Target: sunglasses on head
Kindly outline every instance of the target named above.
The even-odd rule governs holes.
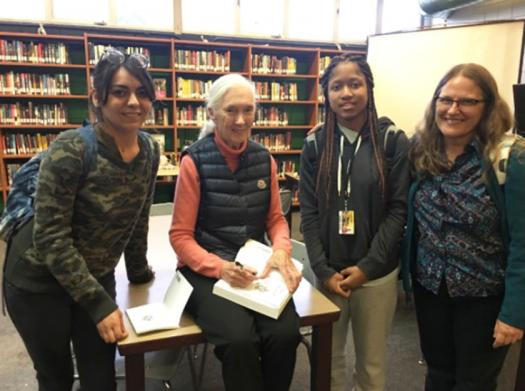
[[[147,69],[150,64],[149,58],[145,55],[140,53],[126,54],[116,49],[112,48],[108,48],[101,57],[99,61],[108,61],[114,64],[122,65],[125,62],[127,58],[139,64],[143,69]]]

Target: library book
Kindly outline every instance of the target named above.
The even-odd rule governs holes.
[[[289,291],[282,275],[277,269],[273,269],[267,277],[263,279],[258,279],[246,288],[242,288],[232,287],[228,282],[223,279],[218,280],[213,287],[213,294],[229,300],[247,308],[272,318],[277,319],[292,296]],[[256,270],[259,276],[265,268],[267,261],[273,253],[272,248],[254,240],[248,240],[244,246],[240,249],[234,260],[244,266],[248,266]],[[296,268],[300,271],[302,271],[303,266],[299,261],[292,259]]]

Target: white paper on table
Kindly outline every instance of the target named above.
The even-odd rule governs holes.
[[[187,302],[193,290],[193,288],[183,275],[177,270],[167,290],[162,303],[153,303],[127,309],[126,312],[137,335],[138,334],[161,330],[171,329],[180,327],[180,320]]]

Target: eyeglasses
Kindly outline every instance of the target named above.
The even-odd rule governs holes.
[[[104,52],[99,61],[108,61],[114,64],[120,65],[124,63],[127,58],[136,62],[144,69],[148,68],[150,64],[149,58],[143,54],[139,53],[127,54],[124,53],[119,50],[112,48],[108,48]]]
[[[459,108],[464,107],[473,107],[485,101],[481,99],[469,98],[467,98],[453,99],[449,97],[436,97],[435,99],[437,103],[438,106],[445,108],[451,108],[454,104],[455,103],[457,104]]]

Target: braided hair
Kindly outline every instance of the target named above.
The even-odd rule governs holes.
[[[373,77],[370,67],[364,57],[354,55],[349,53],[345,53],[332,58],[321,79],[321,85],[324,97],[325,129],[326,136],[322,149],[319,167],[316,182],[316,191],[318,192],[323,189],[326,201],[323,206],[328,207],[329,201],[329,190],[332,184],[332,168],[334,156],[333,150],[336,119],[336,115],[330,106],[328,85],[333,72],[337,65],[346,62],[355,63],[365,78],[367,87],[367,108],[366,123],[360,131],[360,136],[365,136],[365,133],[369,134],[373,148],[374,158],[378,170],[381,190],[383,197],[385,194],[386,184],[384,164],[384,153],[379,144],[378,127],[378,120],[373,91],[374,84]]]

